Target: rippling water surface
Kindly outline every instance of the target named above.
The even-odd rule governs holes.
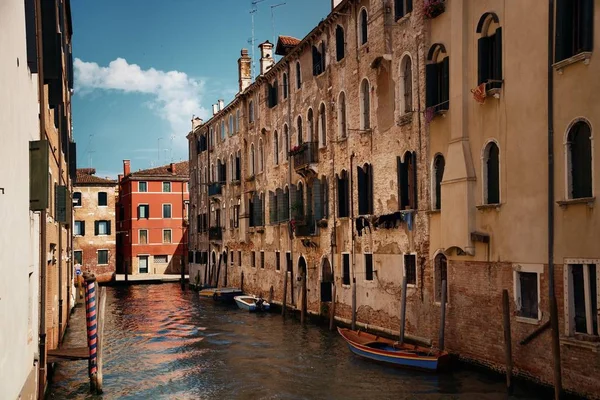
[[[104,395],[90,396],[86,361],[62,363],[55,371],[48,398],[59,399],[290,399],[507,399],[502,379],[475,372],[460,370],[437,375],[387,367],[358,358],[350,352],[338,334],[310,324],[303,328],[294,318],[283,320],[279,314],[252,314],[205,299],[188,290],[183,293],[177,284],[107,288],[104,367]],[[84,322],[85,316],[82,308],[78,308],[72,318],[64,346],[82,346],[85,342]],[[518,387],[512,399],[534,399],[536,395]]]

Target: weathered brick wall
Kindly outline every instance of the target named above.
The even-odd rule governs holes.
[[[115,220],[115,215],[116,211],[115,204],[117,200],[116,195],[116,186],[103,186],[80,185],[74,187],[74,192],[81,192],[82,196],[82,207],[74,207],[74,221],[85,221],[85,236],[74,236],[74,251],[82,251],[82,271],[87,271],[95,274],[99,282],[105,282],[113,279],[116,269],[116,236],[117,228]],[[111,231],[110,235],[95,235],[94,226],[95,221],[101,220],[106,220],[110,221],[111,227]],[[108,250],[108,264],[98,264],[98,250]],[[108,206],[98,206],[98,192],[107,192]]]

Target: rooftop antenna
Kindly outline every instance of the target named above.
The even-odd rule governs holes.
[[[157,154],[158,156],[157,165],[160,165],[160,141],[164,138],[160,137],[157,140]]]
[[[252,71],[251,72],[253,79],[255,78],[255,24],[254,15],[258,10],[258,3],[265,1],[266,0],[252,0],[251,4],[252,4],[251,10],[250,11],[252,22],[252,35],[250,45],[251,43],[252,51],[252,62],[251,67]]]
[[[95,151],[93,148],[93,143],[92,141],[94,134],[90,134],[89,137],[88,145],[87,146],[87,150],[89,161],[89,168],[92,168],[92,153],[96,152]]]
[[[286,4],[284,1],[283,3],[275,4],[276,5],[271,5],[271,17],[272,23],[273,43],[275,46],[277,42],[276,41],[275,27],[274,10],[276,8],[282,6]]]
[[[173,142],[176,136],[174,135],[176,134],[172,134],[170,137],[171,141],[170,148],[170,162],[173,162],[173,156],[172,152],[173,146]]]

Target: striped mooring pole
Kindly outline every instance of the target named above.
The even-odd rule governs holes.
[[[97,334],[96,289],[96,280],[95,275],[91,274],[85,276],[85,299],[86,315],[87,335],[89,351],[89,360],[88,364],[89,368],[89,374],[91,386],[91,390],[95,392],[97,369],[97,343],[98,339]]]

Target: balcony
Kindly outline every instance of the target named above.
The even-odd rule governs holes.
[[[317,235],[317,228],[316,221],[313,215],[308,215],[300,219],[296,219],[294,224],[294,232],[297,238],[298,237],[313,236]]]
[[[222,240],[222,227],[210,227],[208,231],[209,235],[209,240],[218,240],[218,241]]]
[[[208,187],[208,195],[210,196],[221,195],[222,193],[222,188],[220,183],[211,183]]]
[[[306,175],[302,172],[306,172],[309,169],[310,165],[318,162],[318,142],[307,142],[293,148],[290,152],[292,156],[295,170],[301,175],[304,176]]]

